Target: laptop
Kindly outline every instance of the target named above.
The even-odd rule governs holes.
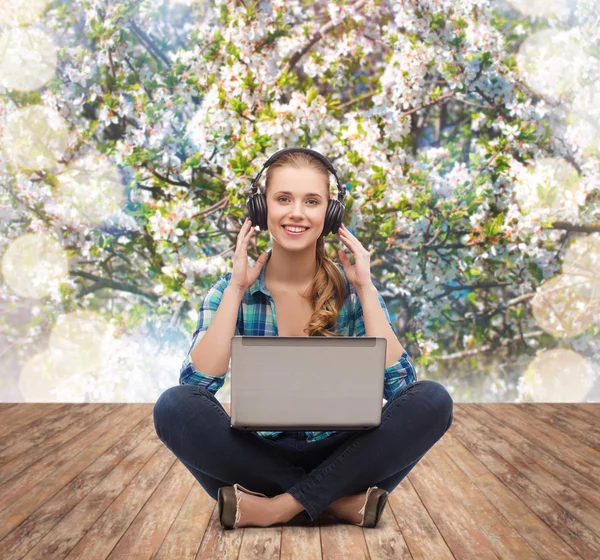
[[[232,336],[230,381],[231,389],[231,427],[241,430],[268,431],[331,431],[366,430],[381,425],[387,341],[385,337],[327,337],[243,336]]]

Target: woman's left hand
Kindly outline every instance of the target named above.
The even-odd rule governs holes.
[[[370,253],[362,245],[354,235],[342,224],[337,233],[340,239],[349,249],[354,257],[355,264],[351,266],[346,252],[341,248],[338,252],[339,256],[342,263],[345,275],[349,282],[357,289],[365,288],[372,285],[370,266]]]

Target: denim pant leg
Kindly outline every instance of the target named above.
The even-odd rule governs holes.
[[[290,462],[273,446],[265,442],[256,434],[231,428],[229,415],[212,393],[203,387],[195,385],[177,385],[162,392],[153,409],[155,429],[159,438],[187,468],[211,497],[216,500],[218,488],[238,483],[250,490],[264,493],[270,497],[279,495],[307,474],[306,470]]]
[[[453,410],[453,400],[443,385],[433,380],[420,380],[399,390],[383,407],[381,426],[355,433],[321,464],[286,490],[304,506],[309,518],[313,520],[330,504],[343,496],[364,492],[371,486],[377,486],[391,492],[434,444],[438,441],[451,426]]]

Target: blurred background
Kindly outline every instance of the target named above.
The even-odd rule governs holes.
[[[206,290],[229,270],[252,181],[272,152],[291,146],[310,147],[329,157],[347,188],[345,224],[370,252],[374,282],[387,304],[397,335],[415,363],[418,378],[443,382],[456,402],[600,402],[600,236],[600,91],[600,3],[593,0],[429,1],[227,1],[175,0],[77,1],[14,0],[0,4],[0,402],[154,402],[165,389],[177,384]],[[252,260],[270,247],[269,232],[261,232],[248,249]],[[340,240],[330,234],[325,245],[335,262]],[[229,402],[229,374],[216,398]]]

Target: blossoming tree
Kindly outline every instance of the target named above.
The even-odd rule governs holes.
[[[62,400],[152,399],[175,382],[206,289],[228,270],[252,180],[273,151],[296,145],[314,148],[329,157],[348,189],[346,223],[371,253],[374,279],[390,309],[402,341],[417,364],[419,376],[439,376],[459,400],[523,398],[549,400],[553,395],[545,351],[557,365],[576,356],[583,364],[571,400],[583,400],[590,390],[598,354],[597,329],[598,172],[598,114],[590,86],[599,76],[597,14],[592,0],[567,3],[562,12],[527,14],[519,3],[503,4],[482,0],[310,2],[302,0],[179,2],[82,0],[4,14],[3,44],[13,56],[0,61],[0,115],[3,127],[0,190],[3,267],[1,291],[5,398]],[[578,67],[576,77],[553,89],[546,60],[527,53],[527,39],[548,31],[565,39],[556,58],[571,52],[569,68]],[[23,36],[43,51],[44,67],[32,67]],[[269,241],[266,232],[248,249],[253,259],[265,250]],[[334,260],[339,243],[329,235],[326,246]],[[494,371],[481,365],[485,356],[494,357]],[[43,70],[51,63],[54,71],[42,82]],[[486,374],[477,386],[472,373]]]

